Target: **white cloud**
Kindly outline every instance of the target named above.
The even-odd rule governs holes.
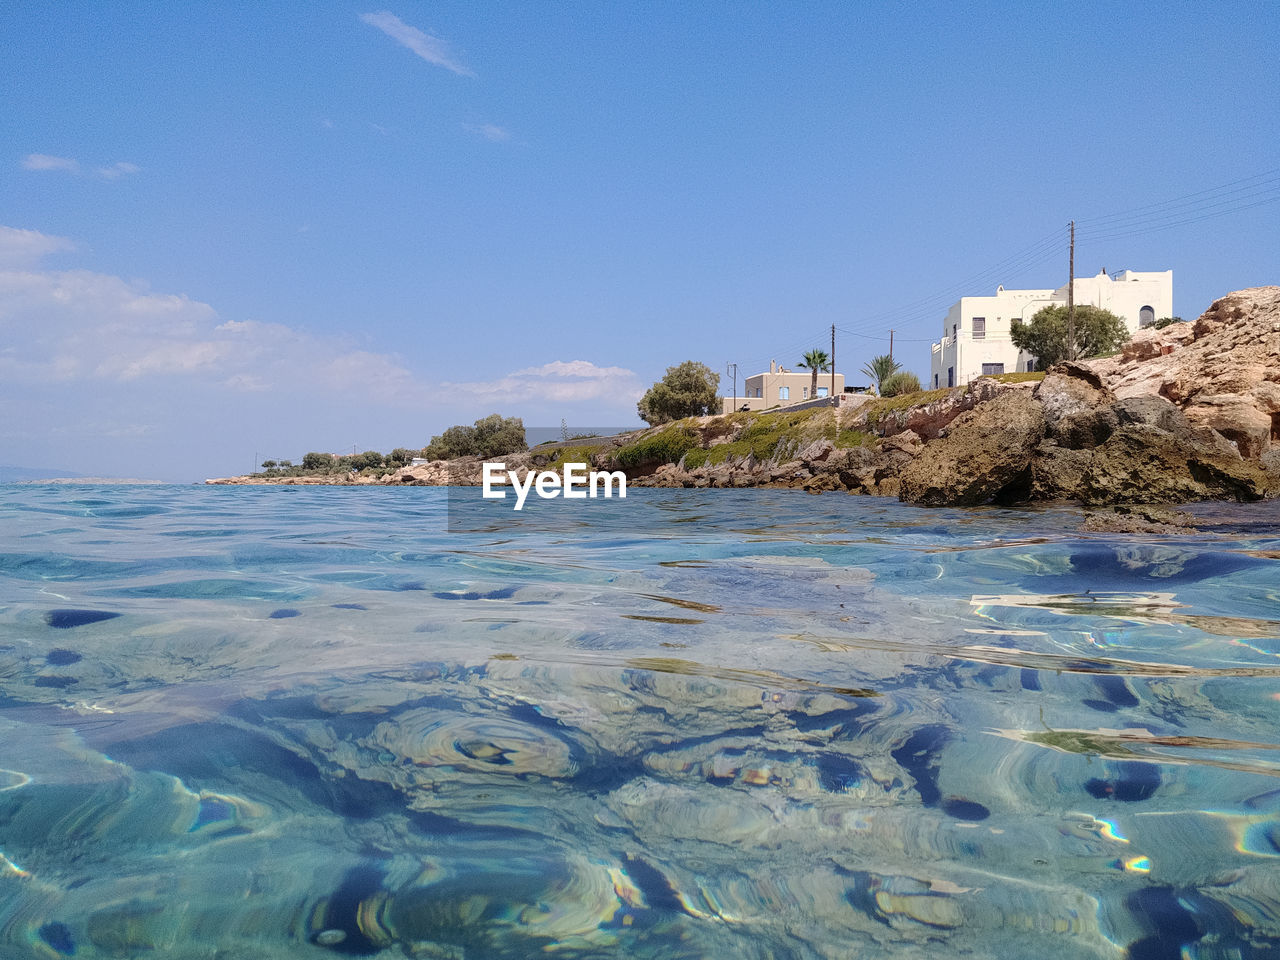
[[[457,61],[449,50],[447,43],[403,22],[396,16],[388,11],[362,14],[359,18],[365,23],[375,27],[426,61],[463,76],[474,76],[473,72]]]
[[[77,244],[67,238],[43,234],[37,231],[0,226],[0,270],[9,267],[22,267],[32,265],[52,253],[74,250]]]
[[[61,171],[77,175],[84,173],[79,160],[41,154],[29,154],[22,161],[23,169],[34,171]],[[110,165],[96,168],[93,173],[102,179],[113,180],[140,172],[141,168],[137,165],[126,161],[120,161]]]
[[[643,392],[637,375],[629,369],[614,366],[602,367],[585,360],[552,361],[541,366],[521,369],[493,381],[452,383],[442,384],[442,390],[478,400],[512,402],[545,401],[560,404],[588,401],[602,401],[624,408],[639,399]]]
[[[500,126],[490,123],[484,124],[464,124],[465,128],[483,137],[491,142],[504,142],[510,140],[512,136],[511,132]]]
[[[221,319],[210,305],[179,295],[151,292],[144,284],[86,270],[51,271],[37,266],[42,255],[74,248],[68,239],[0,226],[0,381],[32,383],[108,382],[125,384],[166,377],[243,392],[285,390],[300,396],[337,392],[391,405],[419,405],[428,402],[432,392],[392,356],[355,349],[340,338],[318,337],[286,325]]]
[[[107,167],[98,168],[97,172],[100,176],[106,179],[117,179],[123,176],[138,173],[141,168],[133,163],[121,161]]]
[[[35,171],[52,171],[56,170],[79,173],[80,167],[79,162],[73,159],[33,153],[26,156],[22,162],[23,169]]]

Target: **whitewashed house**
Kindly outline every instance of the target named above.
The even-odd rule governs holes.
[[[944,321],[943,338],[932,345],[930,384],[933,388],[963,385],[982,375],[1034,370],[1035,358],[1015,348],[1010,338],[1010,324],[1014,318],[1027,322],[1042,307],[1067,303],[1067,285],[1055,289],[1007,290],[1001,285],[993,296],[963,297],[950,308]],[[1111,275],[1101,271],[1097,276],[1074,280],[1074,300],[1077,305],[1092,305],[1111,311],[1124,319],[1131,333],[1173,313],[1172,271],[1142,272],[1127,270]]]

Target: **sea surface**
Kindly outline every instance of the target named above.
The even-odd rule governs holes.
[[[533,501],[522,516],[489,514],[469,526],[439,488],[0,486],[0,957],[261,960],[334,957],[549,958],[1259,958],[1280,956],[1280,503],[1192,507],[1203,532],[1167,537],[1083,533],[1079,510],[925,510],[882,499],[785,491],[631,491],[626,501]]]

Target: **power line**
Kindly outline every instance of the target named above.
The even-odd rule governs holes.
[[[837,332],[847,335],[857,337],[868,340],[882,342],[888,342],[890,339],[889,335],[881,336],[851,331],[841,327],[837,327]],[[893,338],[894,342],[907,342],[911,343],[920,342],[932,342],[937,338],[914,338],[902,337],[895,334]]]
[[[905,325],[936,316],[939,306],[948,305],[960,296],[970,295],[977,283],[964,283],[955,285],[919,302],[927,305],[914,310],[905,309],[870,315],[860,319],[851,326],[865,330],[887,320],[893,320]],[[988,282],[998,279],[1011,280],[1023,274],[1033,267],[1060,256],[1061,246],[1046,249],[1037,255],[1026,258],[1000,273],[996,273],[994,268],[978,276]],[[844,329],[849,333],[857,333],[858,329]]]
[[[1077,220],[1077,226],[1082,224],[1091,226],[1108,223],[1110,221],[1126,219],[1143,211],[1161,208],[1184,205],[1184,201],[1200,202],[1193,199],[1199,197],[1210,199],[1207,195],[1216,194],[1223,190],[1230,193],[1253,189],[1266,183],[1280,181],[1280,167],[1224,184],[1174,198],[1155,202],[1123,211],[1115,214]],[[1261,181],[1261,183],[1249,183],[1252,181]],[[1250,184],[1247,186],[1238,186],[1242,184]],[[1233,187],[1237,190],[1227,190]]]
[[[1076,220],[1078,240],[1099,243],[1140,236],[1250,209],[1280,201],[1280,167],[1187,194],[1131,208],[1112,214]],[[1060,255],[1064,239],[1062,227],[1052,232],[978,272],[955,282],[943,289],[890,310],[868,315],[835,329],[842,334],[876,342],[887,342],[891,337],[866,332],[887,321],[908,326],[936,316],[939,308],[996,280],[1009,281]],[[786,355],[821,340],[821,335],[813,335],[781,351],[744,362],[749,364]],[[897,341],[911,343],[933,342],[935,338],[894,337]]]
[[[1078,240],[1098,243],[1131,238],[1235,213],[1280,201],[1280,167],[1166,200],[1150,203],[1115,213],[1077,221],[1077,226],[1086,225],[1086,229],[1078,231]],[[869,315],[846,327],[840,328],[842,333],[880,341],[888,338],[861,332],[889,319],[907,327],[936,315],[936,307],[952,302],[1002,272],[1005,280],[1011,280],[1030,269],[1059,255],[1063,235],[1059,230],[1000,261],[983,271],[928,297],[913,301],[896,310]],[[925,339],[898,338],[910,342],[933,342]]]
[[[917,312],[922,308],[939,300],[952,298],[956,290],[966,291],[989,281],[994,277],[1027,267],[1051,257],[1060,246],[1060,229],[1034,242],[1027,247],[984,269],[978,273],[956,282],[944,290],[907,303],[896,309],[864,318],[860,323],[872,323],[885,319],[895,319]]]
[[[1161,218],[1167,222],[1154,221],[1147,225],[1133,224],[1128,226],[1118,225],[1115,230],[1093,234],[1086,234],[1086,238],[1096,242],[1100,242],[1139,236],[1174,227],[1202,221],[1280,201],[1280,191],[1248,203],[1241,203],[1210,212],[1202,212],[1196,211],[1198,215],[1181,217],[1177,219]]]
[[[772,351],[759,357],[739,361],[743,366],[787,356],[792,353],[812,346],[813,343],[821,343],[827,332],[825,329],[814,335],[795,342],[784,349]]]
[[[1238,189],[1219,196],[1202,198],[1194,201],[1172,205],[1161,210],[1123,217],[1110,218],[1105,222],[1096,222],[1089,227],[1099,232],[1121,229],[1197,214],[1222,207],[1237,206],[1259,198],[1280,196],[1280,178],[1244,189]]]
[[[1019,259],[1002,261],[1003,266],[995,266],[964,281],[959,282],[932,295],[915,302],[918,306],[907,305],[900,309],[871,315],[858,322],[861,326],[889,319],[900,319],[907,322],[914,318],[935,313],[938,305],[950,303],[959,296],[971,294],[973,288],[987,285],[998,280],[1008,280],[1022,274],[1032,267],[1058,256],[1060,249],[1060,241],[1052,245],[1043,246]]]
[[[1078,220],[1078,239],[1099,242],[1129,238],[1250,209],[1280,200],[1280,167],[1198,191],[1128,209],[1113,214]],[[1003,274],[1002,279],[1009,280],[1059,255],[1064,238],[1061,227],[1048,235],[987,268],[936,293],[908,303],[891,311],[868,315],[840,330],[847,334],[881,340],[888,339],[861,333],[889,319],[907,326],[936,315],[936,307],[951,302]]]

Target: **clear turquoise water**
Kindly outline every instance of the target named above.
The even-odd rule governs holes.
[[[1200,507],[1206,533],[1169,538],[1079,534],[1074,511],[925,511],[878,499],[772,491],[636,491],[624,502],[537,505],[525,523],[450,535],[440,490],[5,486],[0,500],[0,958],[552,957],[755,958],[939,957],[1254,958],[1280,953],[1280,505]]]

